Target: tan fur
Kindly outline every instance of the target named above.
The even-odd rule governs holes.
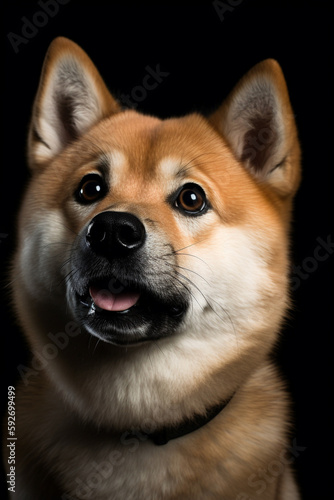
[[[208,119],[197,114],[164,120],[129,111],[121,111],[87,55],[75,43],[60,37],[50,46],[35,103],[29,137],[29,163],[33,173],[20,212],[18,246],[13,265],[13,293],[16,310],[32,350],[32,372],[27,373],[17,390],[17,491],[13,497],[17,500],[74,499],[91,498],[95,500],[152,499],[297,500],[299,496],[290,468],[289,445],[289,404],[283,384],[269,357],[288,307],[288,234],[292,199],[298,187],[300,175],[297,133],[284,79],[279,65],[270,59],[259,64],[244,77],[222,106]],[[178,279],[191,290],[191,306],[175,334],[136,346],[122,347],[95,339],[73,316],[68,278],[77,236],[95,215],[107,210],[130,212],[144,222],[147,234],[148,259],[144,267],[153,285],[173,268],[183,274]],[[232,400],[218,416],[199,430],[158,447],[140,433],[179,423],[233,395]],[[72,195],[86,173],[96,172],[100,161],[108,164],[111,188],[104,198],[91,205],[79,206]],[[186,217],[172,206],[168,197],[187,181],[203,187],[211,208],[199,217]],[[66,103],[78,97],[72,126],[65,127],[60,116],[63,108],[55,109],[60,91],[67,92],[58,76],[63,71],[72,78]],[[55,356],[48,355],[49,333],[63,332],[74,321],[81,334],[68,335],[66,347],[58,349]],[[280,473],[261,483],[261,492],[254,478],[276,461],[282,465]],[[250,125],[261,123],[254,152],[242,141]],[[269,103],[263,115],[261,91]]]

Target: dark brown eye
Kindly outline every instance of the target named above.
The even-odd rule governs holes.
[[[107,187],[105,182],[103,178],[98,174],[89,174],[84,176],[80,183],[78,188],[75,194],[78,202],[82,204],[88,204],[93,203],[104,197],[107,191]]]
[[[183,211],[187,214],[198,214],[202,212],[207,206],[207,202],[205,194],[201,187],[193,183],[189,183],[182,187],[179,193],[175,202],[175,206]]]

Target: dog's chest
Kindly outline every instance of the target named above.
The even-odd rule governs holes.
[[[202,429],[190,435],[171,441],[165,445],[157,446],[139,433],[130,435],[125,433],[115,438],[101,439],[99,443],[95,442],[95,446],[86,446],[83,439],[80,445],[69,447],[72,457],[68,456],[64,447],[64,469],[61,473],[63,490],[71,492],[69,499],[93,498],[97,500],[152,500],[159,499],[164,500],[222,499],[235,499],[240,491],[240,484],[245,489],[250,472],[248,466],[242,466],[243,459],[239,454],[239,450],[228,450],[220,440],[223,436],[206,429]],[[269,486],[261,500],[272,499],[272,490],[276,483]],[[76,457],[73,461],[73,450],[75,450]],[[70,462],[73,466],[69,467]]]
[[[92,440],[85,435],[79,440],[76,432],[72,444],[67,435],[66,443],[59,443],[58,457],[64,465],[59,476],[62,490],[68,492],[69,499],[93,498],[97,500],[121,500],[186,499],[201,498],[205,491],[205,498],[220,498],[218,492],[224,490],[224,471],[228,465],[222,455],[213,448],[211,436],[205,443],[205,434],[199,430],[192,435],[171,441],[165,445],[158,446],[139,433],[133,434],[123,433],[116,438],[107,436]]]

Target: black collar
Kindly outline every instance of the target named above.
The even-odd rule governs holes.
[[[198,415],[196,414],[191,418],[184,420],[180,425],[176,426],[167,426],[155,432],[146,434],[147,438],[153,441],[153,443],[159,446],[168,443],[170,440],[178,438],[197,430],[205,425],[213,419],[226,407],[233,397],[234,393],[228,399],[212,407],[207,410],[206,415]]]

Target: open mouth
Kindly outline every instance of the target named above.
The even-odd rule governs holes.
[[[77,294],[77,306],[80,317],[88,331],[102,340],[118,345],[131,345],[168,336],[175,331],[176,327],[181,321],[186,309],[185,299],[178,295],[167,295],[165,291],[158,293],[147,286],[133,282],[131,283],[127,281],[125,285],[120,281],[112,277],[96,281],[92,280],[86,287],[84,294]]]
[[[102,310],[112,312],[123,312],[127,311],[132,307],[136,305],[141,295],[140,293],[133,290],[125,289],[121,291],[117,292],[113,292],[107,289],[96,285],[89,286],[89,293],[92,300],[96,307]]]

